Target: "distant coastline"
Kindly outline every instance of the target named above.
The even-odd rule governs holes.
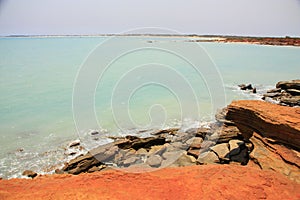
[[[74,37],[165,37],[188,38],[187,42],[211,42],[234,43],[242,43],[262,45],[266,45],[287,46],[300,46],[300,37],[288,37],[290,36],[282,37],[264,37],[244,36],[210,35],[203,35],[189,34],[185,35],[169,34],[96,34],[92,35],[16,35],[0,36],[0,37],[5,38],[43,38]]]

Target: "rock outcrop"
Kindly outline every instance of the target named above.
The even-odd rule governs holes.
[[[251,143],[251,146],[247,146],[249,153],[250,151],[249,157],[252,164],[256,165],[260,168],[266,170],[272,170],[282,174],[297,182],[300,182],[300,159],[299,155],[300,143],[300,108],[293,108],[269,103],[262,101],[245,100],[241,101],[236,101],[231,103],[228,107],[228,111],[226,115],[226,119],[232,121],[240,131],[243,137],[245,142]]]
[[[176,168],[166,168],[161,170],[145,173],[126,173],[122,171],[114,170],[97,172],[90,174],[81,174],[77,176],[65,175],[54,175],[40,176],[32,180],[22,179],[0,180],[0,199],[15,200],[19,199],[26,200],[39,199],[43,200],[54,199],[136,199],[185,199],[189,200],[200,199],[206,200],[211,199],[293,199],[300,199],[300,185],[273,171],[265,171],[249,167],[229,165],[206,165],[204,166],[195,166]]]
[[[128,136],[119,138],[115,138],[114,142],[94,149],[87,154],[78,157],[65,164],[62,170],[56,171],[60,173],[78,174],[84,172],[90,172],[99,171],[108,166],[126,169],[135,168],[154,169],[166,167],[175,167],[195,165],[218,164],[231,164],[250,165],[265,170],[273,170],[280,173],[297,182],[300,182],[300,178],[299,174],[300,166],[299,152],[300,146],[300,108],[283,106],[262,101],[246,100],[241,101],[235,101],[215,115],[217,122],[213,123],[208,127],[203,127],[193,128],[183,131],[177,128],[154,131],[151,137],[141,138],[134,136]]]
[[[294,106],[300,106],[300,80],[292,80],[290,81],[281,81],[276,84],[276,88],[268,91],[266,92],[268,93],[264,94],[263,99],[269,101],[267,100],[272,99],[278,102],[283,105]]]
[[[21,174],[24,176],[30,177],[31,178],[35,178],[38,174],[35,172],[30,170],[26,170]]]

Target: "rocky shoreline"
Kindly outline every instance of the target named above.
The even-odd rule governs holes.
[[[300,115],[299,98],[300,80],[278,82],[274,90],[266,92],[262,100],[244,100],[234,101],[215,115],[216,121],[204,127],[191,128],[186,130],[175,128],[153,131],[150,137],[141,138],[133,135],[113,138],[114,142],[98,147],[83,155],[79,156],[65,164],[62,168],[55,170],[59,177],[71,177],[75,175],[95,174],[116,173],[115,169],[122,169],[122,173],[131,172],[141,172],[156,173],[155,171],[171,170],[175,173],[196,167],[210,167],[214,169],[218,168],[244,170],[259,170],[255,173],[262,173],[261,177],[271,172],[279,176],[281,180],[288,181],[287,185],[293,185],[296,193],[300,194]],[[46,178],[31,171],[26,171],[25,175],[37,180]],[[254,91],[253,87],[248,85],[240,85],[241,89]],[[80,148],[80,141],[73,142],[71,147]],[[0,180],[0,184],[8,183],[15,180]],[[6,190],[0,187],[0,197]],[[98,135],[97,131],[92,135]],[[292,196],[296,199],[300,196]],[[265,191],[265,186],[261,189]],[[274,102],[269,103],[270,99]]]
[[[264,45],[283,46],[300,46],[300,38],[290,37],[257,37],[237,36],[196,36],[196,35],[192,37],[196,38],[188,41],[193,42],[212,42],[231,43],[244,43],[251,44]]]

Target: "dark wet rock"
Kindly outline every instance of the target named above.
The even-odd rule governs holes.
[[[230,155],[230,161],[241,163],[241,165],[247,165],[247,164],[249,160],[249,158],[248,149],[246,148],[242,149],[241,149],[238,154],[232,155]]]
[[[274,88],[276,89],[271,89],[266,92],[268,93],[281,93],[281,88]]]
[[[282,81],[277,83],[276,85],[276,89],[270,90],[265,94],[264,94],[262,99],[264,100],[268,100],[268,98],[270,98],[278,102],[282,105],[293,106],[300,106],[300,80],[294,80],[290,81]]]
[[[30,177],[31,178],[35,178],[38,174],[35,172],[30,170],[26,170],[21,174],[24,176]]]
[[[133,140],[133,144],[132,142],[131,148],[135,149],[136,150],[141,148],[150,149],[152,146],[157,145],[162,145],[166,143],[164,137],[151,137],[147,138],[142,138],[137,140]]]
[[[241,90],[253,90],[253,88],[251,84],[246,85],[244,84],[239,84],[241,85],[237,85],[239,86]]]
[[[91,168],[95,166],[105,165],[101,162],[95,158],[92,154],[88,153],[86,155],[82,155],[72,160],[68,163],[66,163],[62,169],[62,171],[67,172],[67,173],[76,175],[82,173],[82,172],[86,172]]]
[[[201,153],[198,158],[197,161],[198,164],[214,164],[219,163],[219,159],[217,155],[212,151],[208,151],[210,152]]]
[[[90,132],[91,135],[95,135],[99,134],[99,131],[94,130]]]
[[[283,90],[290,89],[295,89],[300,90],[300,80],[293,80],[289,81],[281,81],[276,84],[276,88],[285,89]]]
[[[75,147],[80,145],[80,140],[76,140],[72,142],[68,145],[70,148]]]
[[[200,154],[200,149],[190,149],[187,151],[187,155],[194,156],[192,157],[198,158],[198,157]]]
[[[280,103],[286,104],[292,106],[300,106],[300,96],[294,96],[290,97],[281,97],[280,99]]]
[[[257,89],[254,87],[252,91],[252,93],[256,94],[257,93]]]
[[[286,92],[294,96],[300,96],[300,90],[296,89],[287,89]]]
[[[264,96],[262,97],[266,98],[267,97],[272,98],[281,96],[281,93],[267,93],[262,95]]]
[[[146,162],[149,166],[154,167],[159,167],[161,164],[162,160],[161,156],[157,155],[151,155],[151,156],[147,158]]]
[[[162,145],[166,143],[166,141],[165,137],[153,137],[143,138],[139,138],[135,136],[132,136],[128,137],[128,135],[125,139],[121,139],[113,143],[117,146],[122,149],[129,149],[131,148],[137,150],[141,148],[147,149],[148,150],[153,146],[158,145]]]
[[[176,132],[180,129],[178,128],[170,128],[168,129],[158,130],[150,134],[154,135],[169,134],[174,134],[172,135],[176,134]]]
[[[230,156],[236,155],[240,153],[241,149],[241,146],[245,146],[245,145],[244,141],[235,139],[234,140],[230,140],[229,143]]]

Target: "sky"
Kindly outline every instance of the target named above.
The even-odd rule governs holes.
[[[300,0],[187,0],[90,0],[0,0],[0,35],[51,35],[80,34],[96,34],[119,33],[125,32],[132,29],[143,27],[159,27],[174,30],[182,34],[238,35],[259,36],[296,36],[300,37]]]

